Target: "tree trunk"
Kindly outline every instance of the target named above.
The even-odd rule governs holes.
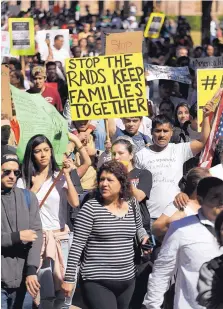
[[[127,18],[129,15],[129,1],[124,1],[124,18]]]
[[[210,29],[211,15],[212,1],[202,1],[202,21],[201,25],[202,39],[202,44],[209,42],[210,44]]]
[[[153,8],[154,6],[153,1],[143,1],[143,17],[145,18],[149,16],[152,11],[153,13]]]
[[[143,14],[141,18],[140,25],[145,25],[146,21],[146,18],[151,14],[149,13],[153,12],[153,1],[142,1],[142,8]]]
[[[99,15],[100,16],[102,16],[104,12],[104,1],[98,1]]]

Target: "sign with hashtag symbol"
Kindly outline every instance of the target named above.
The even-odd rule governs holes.
[[[220,69],[198,69],[197,72],[197,87],[198,91],[197,95],[198,117],[198,130],[200,133],[201,129],[201,125],[203,118],[203,108],[206,104],[207,102],[211,100],[219,88],[223,88],[223,68],[218,68]],[[220,98],[216,98],[215,102],[213,103],[218,104]]]

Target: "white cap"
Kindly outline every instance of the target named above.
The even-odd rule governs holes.
[[[130,16],[130,18],[129,16],[127,20],[130,21],[135,22],[136,21],[136,17],[134,16]]]

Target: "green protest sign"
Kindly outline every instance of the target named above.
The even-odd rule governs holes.
[[[68,142],[68,126],[67,122],[59,113],[54,106],[50,104],[39,94],[29,94],[18,89],[12,86],[11,86],[12,97],[16,112],[16,117],[19,123],[20,129],[20,139],[19,144],[17,149],[17,153],[21,162],[22,162],[27,143],[31,137],[38,134],[42,134],[46,136],[52,143],[57,163],[61,166],[63,158],[63,153],[65,153]]]

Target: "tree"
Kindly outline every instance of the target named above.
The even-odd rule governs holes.
[[[99,15],[100,16],[102,16],[104,12],[104,1],[98,1]]]
[[[151,11],[152,13],[153,11],[154,6],[153,1],[143,1],[142,3],[142,7],[143,15],[142,15],[140,24],[145,24],[145,22],[146,18],[150,15]]]
[[[124,16],[126,19],[129,15],[129,1],[124,1],[124,9],[123,7],[124,11]]]
[[[207,43],[208,40],[210,44],[210,27],[211,17],[212,1],[202,1],[202,21],[201,26],[202,40],[202,44]]]

